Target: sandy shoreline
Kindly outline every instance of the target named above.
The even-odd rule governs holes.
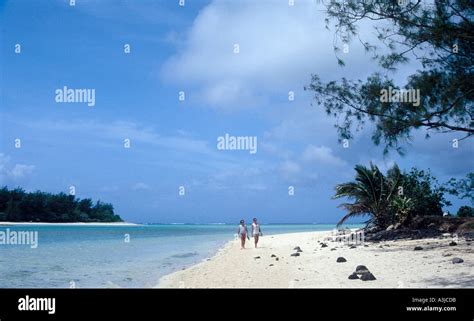
[[[157,287],[164,288],[417,288],[474,287],[474,254],[472,243],[462,238],[457,239],[457,246],[448,245],[454,240],[450,235],[443,238],[430,238],[419,240],[402,240],[378,242],[366,242],[353,248],[346,244],[323,240],[332,233],[331,232],[308,232],[262,236],[259,249],[254,249],[251,243],[247,242],[247,249],[241,251],[238,240],[229,241],[214,257],[187,269],[170,274],[161,278]],[[365,265],[377,279],[372,281],[352,280],[347,278],[359,265]],[[298,257],[290,257],[297,245],[303,250]],[[454,257],[462,258],[464,262],[456,264],[452,261]],[[343,257],[348,261],[340,263],[336,262],[338,257]],[[328,247],[322,247],[320,242],[326,243]],[[422,250],[413,250],[417,246],[421,246]]]
[[[126,222],[111,222],[107,223],[95,222],[87,222],[65,223],[61,223],[33,222],[0,222],[0,226],[18,226],[25,225],[23,226],[31,225],[54,226],[131,226],[140,225],[138,224]]]

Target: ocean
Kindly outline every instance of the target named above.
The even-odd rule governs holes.
[[[4,237],[26,232],[37,233],[37,244],[19,244],[0,242],[0,288],[143,288],[156,286],[160,277],[200,262],[214,255],[220,247],[236,237],[237,224],[161,224],[126,226],[68,226],[33,225],[0,226],[0,231]],[[331,230],[335,228],[335,224],[271,224],[262,226],[263,237],[274,234],[295,232]],[[358,227],[361,225],[347,226],[348,227]]]

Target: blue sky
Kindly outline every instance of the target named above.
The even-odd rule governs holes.
[[[319,74],[323,80],[334,80],[344,76],[355,79],[364,78],[377,67],[355,42],[345,56],[346,68],[338,67],[332,46],[333,33],[325,30],[321,8],[311,1],[297,1],[293,8],[285,1],[187,1],[183,8],[175,1],[77,1],[74,7],[67,1],[0,1],[1,40],[0,183],[11,187],[20,186],[30,191],[68,192],[69,186],[75,186],[78,198],[88,197],[113,203],[117,213],[129,222],[235,222],[242,218],[258,217],[264,222],[336,222],[343,213],[336,207],[340,201],[330,200],[335,184],[351,180],[355,163],[374,162],[384,169],[395,161],[405,170],[411,167],[430,168],[440,181],[463,176],[472,169],[473,141],[462,141],[458,149],[452,149],[451,141],[457,135],[439,134],[425,141],[423,132],[416,132],[404,158],[394,154],[383,157],[382,148],[372,145],[370,125],[358,133],[347,150],[338,143],[333,119],[326,117],[321,107],[311,105],[311,94],[302,89],[310,82],[312,73]],[[237,136],[257,136],[259,152],[217,150],[216,139],[226,133]],[[54,90],[65,87],[95,89],[96,103],[92,108],[83,103],[56,103]],[[418,66],[409,63],[394,76],[401,81]],[[361,33],[369,39],[373,38],[370,25],[361,25]],[[453,199],[452,212],[462,203]],[[129,139],[132,147],[124,149],[124,139]],[[130,44],[131,53],[124,53],[124,44]],[[295,100],[288,101],[288,91],[294,92]],[[178,195],[180,185],[185,187],[185,196]],[[295,195],[288,195],[288,186],[294,186]],[[185,93],[185,101],[178,100],[180,90]],[[21,138],[21,148],[15,148],[14,141]],[[15,44],[21,44],[21,53],[15,53]],[[239,53],[234,53],[235,45],[239,45]]]

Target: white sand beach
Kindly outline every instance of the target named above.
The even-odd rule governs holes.
[[[474,287],[474,254],[472,243],[460,237],[455,246],[448,245],[453,241],[453,237],[447,235],[443,238],[432,238],[417,240],[407,240],[387,241],[376,243],[370,242],[351,248],[338,242],[323,241],[332,232],[307,232],[262,236],[258,249],[253,248],[252,239],[247,244],[247,249],[241,251],[238,239],[231,241],[212,258],[186,269],[162,277],[157,287],[166,288],[417,288]],[[377,280],[363,281],[359,279],[348,279],[358,265],[365,265]],[[294,257],[290,256],[297,245],[302,249],[300,256]],[[452,263],[455,256],[465,261],[457,264]],[[338,257],[344,257],[347,261],[340,263],[336,262]],[[322,247],[320,242],[326,243],[328,247]],[[421,246],[422,250],[413,250],[417,246]]]

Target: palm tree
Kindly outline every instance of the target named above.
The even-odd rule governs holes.
[[[369,168],[362,165],[355,165],[356,174],[355,181],[336,185],[336,193],[332,199],[344,197],[354,200],[354,203],[344,203],[338,206],[344,209],[348,212],[338,223],[338,227],[348,219],[352,217],[369,215],[370,219],[367,221],[367,225],[372,224],[378,227],[383,228],[387,227],[394,219],[391,214],[389,208],[392,198],[396,196],[399,187],[401,183],[401,175],[399,167],[395,164],[387,172],[385,177],[376,165],[370,163]]]

